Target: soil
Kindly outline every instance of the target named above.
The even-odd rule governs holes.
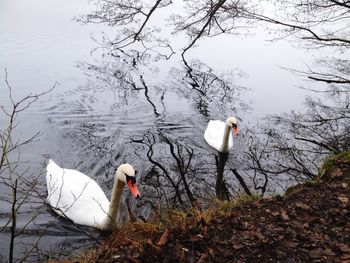
[[[202,220],[193,218],[193,226],[185,231],[175,225],[161,230],[156,231],[151,229],[140,234],[144,236],[147,241],[141,245],[136,243],[132,239],[127,240],[121,231],[112,234],[101,247],[97,258],[97,262],[224,262],[346,262],[350,262],[350,163],[340,161],[332,172],[326,172],[319,181],[313,181],[293,187],[283,196],[277,196],[241,204],[233,208],[228,214],[221,216],[215,216],[208,225]]]

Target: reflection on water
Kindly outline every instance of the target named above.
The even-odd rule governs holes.
[[[154,86],[147,75],[138,75],[133,72],[124,72],[122,68],[117,69],[120,74],[110,76],[110,71],[103,72],[95,67],[82,67],[90,76],[87,84],[64,93],[45,102],[40,110],[45,114],[45,125],[42,140],[32,147],[48,147],[47,154],[41,158],[44,163],[50,156],[62,166],[78,169],[95,179],[109,196],[115,169],[121,162],[131,162],[139,171],[142,196],[142,200],[136,202],[127,193],[125,199],[130,205],[131,213],[147,220],[153,211],[161,207],[187,207],[199,199],[214,197],[219,179],[223,181],[224,167],[219,165],[217,173],[216,163],[210,148],[204,143],[203,132],[209,117],[213,114],[210,102],[232,100],[229,92],[224,99],[221,95],[223,87],[215,85],[215,76],[204,71],[196,77],[196,81],[204,82],[208,78],[214,79],[204,92],[212,94],[210,98],[202,100],[207,102],[206,115],[198,106],[198,102],[203,96],[193,91],[191,85],[183,86],[184,82],[190,81],[183,77],[186,72],[173,76],[173,69],[168,77],[173,84]],[[78,244],[95,242],[90,236],[99,236],[89,230],[82,229],[50,212],[50,208],[46,207],[44,202],[45,192],[43,174],[40,175],[41,187],[38,191],[39,195],[30,197],[31,202],[42,206],[43,208],[28,206],[40,212],[22,236],[17,239],[30,245],[35,236],[40,236],[37,240],[39,249],[36,255],[40,257],[49,251],[54,255],[58,245],[64,249],[74,243]],[[31,214],[24,211],[19,215],[24,225],[30,219]],[[123,201],[121,221],[128,219],[126,202]],[[8,240],[10,233],[10,228],[2,233],[4,240]],[[28,251],[30,246],[17,246],[17,251]],[[3,200],[10,200],[11,196],[7,195]],[[10,215],[5,215],[4,220],[9,219]],[[226,196],[230,192],[226,187]],[[218,99],[213,94],[219,94]],[[56,257],[60,256],[57,250]],[[232,108],[227,109],[232,113]]]
[[[232,71],[224,73],[222,72],[217,73],[207,65],[198,60],[192,60],[190,61],[182,60],[184,66],[180,69],[176,68],[172,69],[171,74],[173,78],[175,77],[174,81],[171,85],[179,95],[188,98],[201,114],[206,117],[217,118],[224,118],[221,116],[228,116],[227,113],[233,113],[240,112],[240,116],[251,109],[244,100],[242,95],[247,89],[237,84],[245,75],[239,70]]]
[[[215,156],[215,158],[217,169],[217,175],[215,187],[216,195],[217,198],[221,200],[229,200],[230,198],[230,194],[225,181],[224,178],[224,169],[229,156],[228,157],[228,153],[222,153],[218,152],[218,156]]]
[[[30,161],[32,168],[28,180],[36,179],[38,186],[36,193],[29,197],[30,202],[24,206],[18,215],[17,232],[30,220],[26,230],[16,238],[16,257],[20,258],[24,252],[34,253],[34,262],[39,257],[44,260],[47,254],[59,258],[68,249],[80,248],[84,245],[98,242],[101,237],[95,230],[80,228],[53,213],[45,203],[46,192],[44,178],[46,161],[51,158],[62,166],[79,170],[94,178],[106,193],[110,196],[115,168],[124,162],[129,162],[137,168],[142,196],[142,200],[134,201],[125,190],[125,200],[122,204],[122,221],[128,220],[127,207],[131,213],[147,220],[154,210],[164,207],[183,207],[194,205],[197,200],[209,200],[216,196],[221,199],[228,199],[239,192],[243,180],[233,173],[244,164],[237,159],[238,146],[231,155],[219,155],[205,144],[203,133],[209,119],[224,119],[228,116],[234,115],[240,118],[250,109],[244,99],[245,89],[238,84],[240,79],[245,76],[238,70],[224,73],[217,72],[199,60],[183,61],[173,65],[169,71],[149,70],[120,55],[98,57],[98,62],[92,63],[83,60],[75,64],[85,81],[64,83],[54,90],[54,95],[42,99],[21,121],[21,131],[27,135],[33,130],[41,130],[41,136],[39,141],[23,149],[23,158]],[[12,195],[0,187],[0,224],[4,225],[12,217],[8,212]],[[6,258],[11,230],[8,226],[1,233],[0,255]],[[32,213],[37,213],[35,220],[31,221]]]
[[[240,114],[249,108],[241,98],[242,88],[234,84],[236,80],[233,75],[225,74],[218,75],[203,63],[198,61],[184,62],[180,68],[172,68],[166,77],[167,81],[154,81],[154,72],[141,73],[136,69],[117,60],[95,65],[80,62],[78,66],[88,78],[86,84],[62,93],[45,101],[37,110],[45,115],[42,140],[35,145],[44,153],[40,159],[42,172],[48,158],[52,158],[64,167],[77,169],[94,178],[109,196],[113,184],[115,168],[124,162],[129,162],[139,170],[140,189],[143,198],[137,202],[127,194],[121,206],[122,211],[120,220],[124,221],[128,220],[127,207],[134,214],[147,220],[154,210],[164,207],[184,207],[195,204],[196,199],[210,199],[216,196],[221,199],[229,199],[233,193],[225,183],[225,164],[228,159],[232,159],[233,155],[217,156],[204,141],[203,132],[210,118],[221,116],[237,115],[236,109],[240,109]],[[36,256],[42,257],[48,252],[59,257],[61,252],[56,250],[58,246],[63,250],[75,244],[79,246],[96,241],[91,236],[98,238],[94,230],[80,228],[50,212],[50,208],[44,207],[45,186],[42,174],[38,179],[42,187],[38,191],[40,195],[31,197],[31,202],[41,204],[44,208],[27,228],[25,235],[18,237],[19,241],[31,243],[35,236],[39,236]],[[3,231],[4,240],[8,240],[10,231]],[[28,251],[27,247],[17,246],[17,251]],[[10,199],[10,195],[3,198],[3,202]],[[3,214],[5,221],[11,216]],[[24,216],[21,220],[25,223],[28,218]]]

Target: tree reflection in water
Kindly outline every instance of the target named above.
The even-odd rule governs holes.
[[[105,79],[103,84],[98,85],[126,92],[133,91],[133,95],[144,108],[143,114],[132,112],[137,115],[132,117],[138,122],[137,132],[128,130],[134,152],[125,158],[140,158],[139,164],[146,165],[144,183],[153,190],[147,191],[148,199],[164,202],[170,206],[184,205],[188,202],[193,205],[198,197],[208,197],[208,193],[221,199],[228,199],[232,192],[238,191],[227,186],[224,178],[226,161],[233,157],[214,154],[214,159],[212,153],[203,140],[203,133],[206,123],[211,119],[221,119],[233,115],[241,118],[250,109],[242,95],[247,89],[237,84],[237,80],[245,76],[240,70],[223,73],[218,73],[207,65],[198,60],[187,61],[183,55],[188,48],[184,49],[181,56],[182,65],[173,67],[164,80],[144,69],[161,58],[169,60],[175,53],[168,40],[160,34],[159,25],[151,21],[151,17],[160,10],[166,10],[173,3],[169,1],[142,2],[106,1],[99,1],[95,12],[82,17],[78,21],[86,23],[104,23],[113,27],[117,32],[111,38],[105,35],[102,45],[111,56],[107,64],[96,66],[90,65],[84,68],[97,72],[99,80]],[[237,172],[240,168],[236,161],[230,164],[231,169],[238,180],[232,178],[228,184],[232,184],[232,179],[248,193],[249,189],[242,176]],[[209,21],[216,18],[215,13],[222,3],[216,7],[211,7],[214,11],[210,12]],[[181,25],[178,19],[173,18],[178,31]],[[190,133],[184,128],[189,125],[192,125]],[[187,101],[185,105],[177,102],[184,99]],[[187,112],[180,107],[186,108],[188,103],[190,107]],[[192,38],[190,46],[196,42],[196,38]],[[130,100],[130,96],[126,96],[123,101]],[[131,117],[130,111],[126,110],[126,114]],[[188,116],[179,117],[180,113]],[[147,155],[147,161],[142,157]],[[153,113],[151,117],[150,107]]]
[[[240,118],[247,104],[239,102],[239,93],[243,89],[232,86],[233,82],[227,79],[228,75],[216,75],[209,67],[198,61],[186,61],[184,54],[191,49],[199,39],[220,34],[246,34],[249,21],[264,21],[268,24],[280,25],[278,38],[297,35],[300,39],[311,43],[310,47],[331,47],[342,55],[349,46],[349,41],[345,36],[346,31],[341,22],[347,19],[345,10],[349,6],[338,2],[320,7],[317,2],[299,5],[294,3],[286,6],[283,1],[274,6],[276,12],[271,12],[271,17],[263,15],[258,3],[226,1],[199,1],[195,2],[185,1],[182,8],[174,10],[169,23],[164,30],[156,25],[162,17],[161,12],[166,12],[174,2],[168,1],[106,1],[97,1],[97,11],[82,18],[81,21],[88,23],[103,23],[114,27],[118,32],[112,39],[106,38],[104,46],[121,56],[125,55],[134,67],[149,64],[154,53],[154,62],[160,58],[168,60],[174,55],[174,49],[169,45],[177,41],[169,41],[161,37],[164,32],[183,33],[189,38],[189,42],[180,48],[184,68],[174,68],[162,90],[163,99],[170,89],[180,97],[186,98],[201,117],[200,123],[205,123],[209,118],[222,119],[230,113],[238,113]],[[308,98],[306,102],[307,112],[270,117],[259,127],[250,127],[243,139],[244,148],[239,156],[245,171],[238,171],[237,166],[231,166],[230,169],[245,193],[251,194],[249,186],[263,194],[270,191],[271,181],[275,183],[292,179],[299,182],[303,180],[317,177],[320,164],[325,155],[349,148],[348,135],[344,130],[348,130],[348,87],[349,81],[348,60],[337,58],[335,54],[333,58],[320,59],[319,69],[311,68],[306,71],[294,71],[319,83],[326,84],[331,95],[336,95],[346,105],[332,102],[330,106],[313,98]],[[153,108],[155,115],[160,114],[155,109],[158,105],[153,103],[148,91],[152,84],[144,86],[145,94]],[[328,24],[334,29],[319,35]],[[201,152],[203,156],[207,155],[202,147]],[[246,183],[243,178],[250,178],[250,182]],[[146,79],[143,71],[142,80]],[[219,164],[220,177],[222,168]],[[345,116],[337,117],[344,112]],[[269,27],[269,32],[274,31]],[[304,27],[307,21],[308,27]],[[330,132],[324,135],[324,131]],[[197,149],[193,148],[195,154]]]
[[[222,153],[218,152],[218,156],[215,156],[215,158],[217,169],[217,175],[215,189],[216,193],[216,197],[221,200],[229,200],[230,198],[230,194],[225,181],[224,178],[224,170],[228,157],[228,153]]]
[[[173,68],[170,73],[173,83],[170,84],[173,90],[179,94],[179,96],[183,96],[191,100],[196,109],[205,117],[217,118],[222,119],[231,114],[237,116],[237,112],[241,116],[250,109],[249,105],[244,100],[244,94],[248,89],[237,84],[238,81],[247,76],[244,73],[238,69],[227,72],[217,72],[204,63],[198,60],[187,61],[183,59],[183,68]]]
[[[81,63],[77,64],[89,77],[89,82],[84,86],[63,96],[61,103],[64,108],[75,109],[75,114],[88,117],[86,118],[65,118],[62,128],[66,139],[85,160],[90,160],[90,168],[96,176],[105,175],[106,179],[100,178],[101,185],[109,184],[113,167],[123,161],[134,163],[142,169],[143,199],[140,203],[158,210],[159,204],[170,207],[194,205],[197,199],[210,199],[216,196],[221,199],[227,199],[237,190],[225,185],[224,175],[231,170],[224,170],[225,163],[213,153],[202,138],[205,126],[209,119],[226,117],[231,114],[242,116],[249,108],[242,98],[245,89],[236,84],[238,79],[244,75],[238,71],[219,74],[200,61],[183,61],[182,67],[178,68],[173,67],[166,76],[166,81],[156,77],[157,72],[143,72],[126,60],[120,57],[111,57],[99,65]],[[233,179],[237,185],[241,183],[232,177],[226,182],[231,185]],[[81,162],[81,171],[89,171]],[[240,169],[236,162],[229,166]]]
[[[159,201],[164,200],[168,206],[172,207],[178,205],[185,206],[185,200],[187,200],[193,205],[196,200],[190,188],[190,186],[195,178],[191,169],[191,162],[193,155],[193,149],[179,144],[178,141],[167,138],[164,134],[158,132],[157,137],[149,131],[142,139],[133,139],[132,142],[143,146],[135,150],[135,154],[141,157],[145,155],[139,153],[143,150],[146,152],[147,159],[152,164],[144,178],[144,182],[147,186],[152,188],[151,192],[155,191],[157,196],[148,196],[159,204]]]

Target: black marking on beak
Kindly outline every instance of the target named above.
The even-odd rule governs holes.
[[[126,178],[127,184],[130,180],[132,184],[133,187],[135,183],[136,185],[136,178],[137,177],[133,176],[126,175]]]

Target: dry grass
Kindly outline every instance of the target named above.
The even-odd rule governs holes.
[[[331,172],[339,166],[339,163],[349,163],[350,161],[350,150],[346,150],[337,154],[333,154],[327,157],[324,161],[320,169],[319,174],[321,177],[327,172]]]
[[[141,251],[144,245],[148,239],[151,239],[160,233],[161,231],[157,225],[152,223],[130,222],[125,225],[111,234],[108,238],[103,244],[102,249],[106,246],[116,247],[121,246],[131,245],[135,248],[137,248]]]
[[[86,263],[96,262],[97,259],[99,254],[99,248],[91,248],[89,249],[84,251],[80,254],[71,258],[72,259],[58,260],[54,260],[50,259],[49,258],[48,263]]]
[[[95,262],[97,260],[99,252],[99,248],[92,248],[90,249],[85,251],[76,257],[72,262],[87,263]]]
[[[158,213],[156,217],[151,221],[159,225],[161,229],[167,228],[180,230],[181,231],[187,231],[194,226],[200,222],[208,224],[212,221],[218,217],[225,216],[229,216],[232,212],[235,207],[240,205],[244,203],[260,200],[262,196],[256,195],[249,196],[243,195],[230,201],[223,201],[215,199],[209,204],[207,204],[205,209],[201,209],[200,207],[193,207],[186,210],[169,210]]]
[[[206,204],[206,208],[195,207],[184,210],[164,210],[158,211],[150,222],[146,223],[136,222],[130,222],[124,225],[119,229],[115,230],[103,243],[100,248],[87,250],[80,255],[68,261],[60,261],[69,263],[76,262],[82,263],[93,262],[108,262],[109,259],[118,256],[115,248],[122,247],[130,247],[130,253],[142,253],[146,243],[150,243],[156,246],[161,235],[168,229],[172,232],[186,232],[202,223],[209,224],[218,217],[222,217],[229,216],[233,211],[234,207],[238,206],[241,204],[257,200],[261,198],[260,196],[242,196],[230,201],[222,201],[215,199],[209,204]]]

